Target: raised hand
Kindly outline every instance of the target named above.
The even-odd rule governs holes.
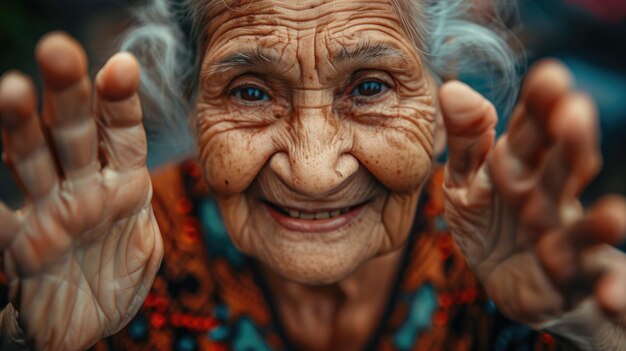
[[[53,33],[42,38],[36,49],[36,57],[44,78],[42,120],[38,117],[34,87],[30,79],[18,72],[5,73],[0,82],[0,109],[5,160],[12,170],[25,195],[26,205],[15,213],[0,203],[0,248],[4,256],[4,268],[9,283],[12,308],[18,311],[19,324],[37,349],[54,350],[80,350],[119,330],[133,317],[149,291],[163,254],[161,236],[151,209],[151,183],[145,163],[147,147],[137,89],[139,80],[139,67],[131,54],[121,53],[111,58],[95,79],[95,97],[87,73],[86,56],[78,43],[65,34]]]
[[[495,144],[494,131],[497,117],[494,107],[484,98],[462,83],[450,82],[441,87],[440,98],[447,133],[450,159],[446,167],[444,190],[446,197],[445,212],[455,240],[492,299],[501,310],[512,318],[536,328],[543,328],[564,334],[582,348],[601,349],[601,331],[617,335],[625,333],[618,325],[626,322],[626,256],[609,245],[624,241],[626,234],[626,202],[621,196],[609,195],[601,199],[587,211],[583,210],[578,200],[579,194],[600,169],[596,108],[588,97],[571,91],[569,72],[556,61],[545,61],[536,65],[529,74],[522,89],[521,99],[514,112],[507,132]]]

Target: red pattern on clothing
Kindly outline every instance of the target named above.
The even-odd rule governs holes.
[[[233,346],[226,343],[213,341],[206,335],[223,327],[233,327],[232,323],[245,315],[264,331],[264,340],[273,349],[283,349],[287,344],[273,327],[276,322],[269,305],[251,270],[233,268],[225,259],[210,259],[203,241],[200,221],[194,217],[192,196],[208,196],[208,190],[201,178],[201,168],[194,162],[187,162],[179,166],[166,168],[154,174],[152,179],[154,188],[153,208],[164,239],[165,259],[139,315],[146,317],[148,327],[145,337],[133,338],[130,324],[116,335],[93,346],[98,350],[173,350],[181,333],[193,338],[198,350],[227,350]],[[493,320],[486,310],[487,297],[457,249],[447,229],[436,227],[443,213],[443,196],[441,190],[443,175],[442,170],[436,170],[426,191],[428,201],[423,205],[422,232],[415,236],[397,293],[411,295],[426,284],[434,287],[436,294],[436,308],[432,316],[432,326],[416,336],[412,350],[489,350],[489,344],[492,339]],[[394,338],[407,319],[411,310],[411,301],[398,299],[389,312],[389,318],[381,330],[377,350],[396,350]],[[545,334],[538,339],[535,350],[555,351],[566,349],[549,335]],[[229,314],[226,319],[216,315],[215,308],[220,304],[228,305]],[[0,273],[0,288],[5,287],[4,278]]]

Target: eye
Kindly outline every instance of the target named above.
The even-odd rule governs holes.
[[[239,99],[250,102],[254,102],[269,101],[270,99],[269,95],[263,90],[259,88],[252,86],[245,86],[243,87],[237,88],[232,91],[231,95]]]
[[[354,89],[351,94],[353,96],[359,96],[370,97],[378,95],[383,93],[389,89],[387,85],[379,81],[375,80],[368,80],[357,85]]]

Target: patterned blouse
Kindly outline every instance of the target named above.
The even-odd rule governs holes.
[[[151,290],[138,314],[121,332],[93,346],[93,350],[174,350],[178,351],[221,350],[295,350],[284,330],[272,299],[254,260],[240,253],[232,244],[222,222],[216,202],[210,198],[198,163],[189,161],[159,171],[153,175],[153,208],[163,236],[165,251],[164,259]],[[421,211],[416,220],[385,311],[368,343],[367,350],[434,350],[553,351],[570,349],[549,334],[541,334],[509,320],[497,311],[494,305],[487,297],[454,244],[442,216],[442,170],[436,170],[419,206]],[[7,303],[6,287],[0,270],[0,307]]]

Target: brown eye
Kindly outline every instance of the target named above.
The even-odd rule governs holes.
[[[372,80],[368,80],[359,84],[359,85],[355,87],[351,94],[353,96],[360,96],[369,97],[378,95],[383,93],[389,89],[387,85],[379,81]]]
[[[259,88],[251,86],[245,86],[247,87],[236,88],[230,95],[245,101],[252,102],[269,101],[270,99],[269,95],[263,90]]]

